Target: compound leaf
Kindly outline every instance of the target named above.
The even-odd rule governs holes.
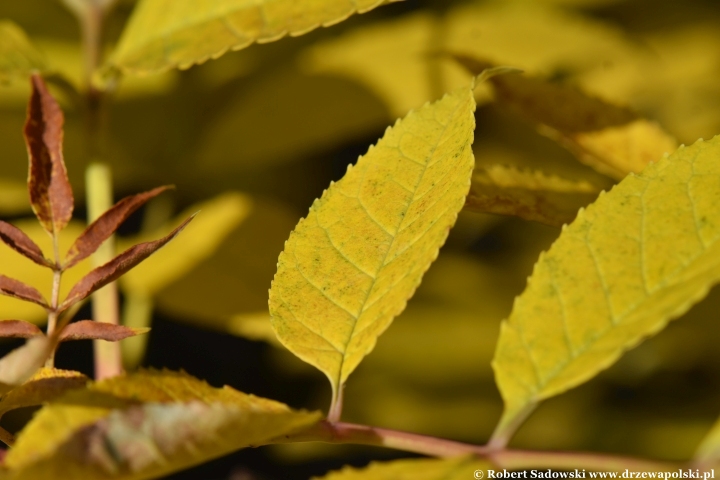
[[[40,265],[52,268],[52,263],[45,258],[40,247],[21,230],[13,225],[0,220],[0,239],[11,248],[27,258]]]
[[[464,208],[482,213],[490,213],[517,216],[524,219],[555,226],[561,226],[572,221],[580,208],[586,206],[596,198],[600,189],[586,181],[573,181],[535,171],[525,171],[509,166],[494,165],[486,167],[478,167],[473,174],[471,188]]]
[[[349,375],[374,347],[377,339],[403,309],[437,254],[464,203],[474,162],[471,146],[473,140],[475,103],[471,89],[463,88],[408,115],[386,131],[385,136],[356,163],[338,183],[334,184],[313,204],[307,217],[300,221],[288,240],[278,262],[278,269],[272,284],[269,303],[273,327],[280,341],[297,356],[322,371],[330,379],[335,400]]]
[[[39,412],[21,433],[5,464],[16,479],[44,478],[133,480],[159,477],[211,459],[241,448],[267,443],[276,437],[293,433],[318,421],[320,414],[294,410],[278,402],[245,394],[228,387],[217,389],[186,374],[170,372],[143,371],[130,375],[117,377],[89,385],[87,389],[71,391]]]
[[[217,58],[229,50],[239,50],[255,42],[264,43],[277,40],[287,35],[299,36],[321,26],[330,26],[343,20],[355,13],[364,13],[388,1],[381,0],[232,0],[221,2],[209,0],[142,0],[137,6],[111,60],[111,66],[125,73],[142,74],[158,72],[176,67],[187,68],[211,58]]]
[[[483,475],[488,468],[492,468],[488,462],[472,457],[458,457],[445,459],[406,459],[389,462],[373,462],[367,467],[361,469],[348,467],[330,473],[322,477],[313,477],[313,480],[455,480],[463,480],[482,477],[474,476],[476,471],[481,470]]]
[[[538,401],[553,396],[588,380],[615,362],[623,353],[650,335],[655,334],[705,296],[712,285],[720,279],[720,167],[720,136],[706,142],[701,140],[649,166],[639,175],[631,175],[580,214],[548,251],[540,256],[525,290],[516,300],[509,318],[503,322],[493,364],[497,381],[505,403],[505,412],[496,436],[506,434]]]

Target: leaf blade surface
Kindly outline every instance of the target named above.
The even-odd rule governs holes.
[[[297,36],[321,26],[329,26],[339,22],[355,13],[363,13],[383,4],[387,0],[323,0],[319,1],[299,0],[232,0],[223,2],[188,0],[144,0],[138,4],[111,60],[111,65],[126,73],[143,74],[163,71],[173,67],[186,68],[211,58],[216,58],[230,50],[239,50],[255,42],[262,43],[274,41],[287,35]]]
[[[437,254],[464,203],[474,162],[470,146],[473,140],[475,103],[471,89],[463,88],[410,114],[387,131],[384,137],[336,184],[330,186],[321,199],[315,201],[307,217],[298,223],[278,261],[278,269],[270,291],[270,309],[273,327],[280,341],[297,356],[321,370],[330,380],[335,395],[362,358],[373,349],[377,338],[403,309]]]
[[[517,420],[537,402],[585,382],[617,360],[624,351],[635,346],[644,338],[656,333],[706,295],[710,287],[720,279],[720,215],[718,209],[720,171],[717,167],[720,150],[720,137],[680,148],[674,154],[648,166],[641,175],[631,175],[580,214],[548,251],[541,255],[525,290],[516,300],[509,318],[503,322],[493,363],[497,381],[506,405],[501,425],[506,426]]]

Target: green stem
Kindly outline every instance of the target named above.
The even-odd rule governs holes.
[[[103,164],[91,164],[88,168],[86,174],[86,183],[88,210],[88,222],[92,222],[112,206],[113,202],[111,173],[109,167]],[[95,379],[99,380],[117,375],[122,373],[122,367],[120,345],[116,342],[106,342],[102,340],[94,340],[95,366]],[[117,284],[113,282],[95,292],[92,296],[93,318],[95,321],[119,325],[119,312]],[[110,261],[115,255],[114,237],[110,236],[92,256],[93,265],[97,267]]]

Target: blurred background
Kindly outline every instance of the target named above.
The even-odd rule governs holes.
[[[120,231],[123,245],[169,230],[186,212],[202,212],[177,240],[120,283],[124,316],[135,324],[150,323],[151,334],[125,343],[126,366],[181,369],[216,386],[227,384],[245,392],[280,400],[295,408],[327,409],[331,393],[325,377],[276,344],[269,326],[267,294],[284,241],[315,199],[400,116],[469,82],[470,75],[441,52],[462,52],[579,89],[655,120],[683,144],[720,133],[720,4],[715,0],[561,0],[494,1],[405,0],[300,37],[251,47],[185,70],[123,80],[105,107],[104,161],[112,167],[117,198],[168,183],[178,187],[138,212]],[[464,212],[418,292],[347,383],[343,420],[479,443],[488,441],[502,408],[490,365],[500,322],[508,314],[539,253],[549,247],[561,229],[513,218]],[[543,403],[510,444],[517,448],[590,450],[677,460],[689,458],[720,412],[720,293],[713,289],[707,299],[589,383]],[[614,181],[595,172],[521,118],[493,103],[490,92],[479,88],[475,150],[477,165],[506,164],[585,181],[606,190]],[[406,454],[361,447],[302,444],[245,450],[167,478],[178,479],[303,480],[344,464],[363,465],[372,459],[397,458]],[[42,238],[30,215],[26,191],[27,159],[22,133],[29,85],[0,78],[0,217]],[[77,22],[58,0],[1,1],[0,18],[11,20],[24,29],[51,69],[78,85],[83,81]],[[84,227],[84,170],[90,162],[82,110],[65,88],[55,90],[66,113],[65,159],[76,196],[77,223],[68,228],[68,242]],[[50,290],[47,273],[0,245],[0,270],[44,290]],[[56,365],[92,375],[92,345],[75,341],[61,347]],[[104,41],[108,51],[117,40],[135,2],[120,0],[107,22]],[[43,321],[43,310],[0,297],[0,317]],[[15,430],[32,412],[20,411],[3,417],[3,426]],[[70,276],[78,277],[90,267],[81,263]],[[6,340],[0,346],[5,353],[19,344]]]

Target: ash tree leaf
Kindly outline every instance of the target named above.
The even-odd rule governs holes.
[[[31,43],[26,34],[20,27],[13,22],[3,19],[0,23],[0,83],[7,83],[20,78],[25,79],[34,71],[43,71],[46,67],[45,62],[42,56]]]
[[[54,399],[60,396],[69,390],[84,387],[90,379],[80,372],[50,368],[41,368],[27,381],[0,398],[0,416],[15,409],[39,405]]]
[[[639,175],[632,174],[586,209],[562,233],[549,250],[540,256],[525,290],[515,301],[509,318],[503,322],[493,362],[496,378],[506,407],[495,439],[510,431],[536,403],[583,383],[614,363],[625,351],[664,328],[669,321],[678,317],[703,298],[720,277],[720,136],[706,142],[701,140],[689,147],[681,147],[674,153],[649,166]]]
[[[539,126],[539,131],[567,148],[580,160],[599,172],[619,180],[631,172],[639,173],[646,165],[677,148],[677,142],[656,124],[641,118],[635,112],[587,95],[571,87],[555,84],[536,78],[518,75],[494,76],[491,81],[497,102],[517,112]],[[476,74],[493,65],[466,55],[455,54],[452,56],[472,73]]]
[[[43,333],[38,327],[31,323],[20,320],[2,320],[0,323],[0,337],[5,338],[31,338],[37,336],[43,335]]]
[[[96,251],[104,241],[108,239],[127,218],[145,203],[171,187],[162,186],[143,193],[130,196],[121,200],[91,223],[76,240],[66,255],[64,269],[70,268]]]
[[[275,438],[294,433],[315,423],[320,419],[320,414],[293,410],[281,403],[245,394],[229,387],[214,388],[184,373],[142,371],[134,374],[116,377],[90,385],[85,389],[71,391],[41,410],[20,434],[11,454],[6,457],[5,465],[14,479],[49,478],[79,479],[138,479],[155,478],[202,463],[241,448],[269,443]]]
[[[119,341],[124,339],[149,332],[150,328],[132,328],[120,325],[98,322],[90,320],[82,320],[71,323],[63,329],[59,336],[59,342],[78,340],[97,339],[113,342]]]
[[[465,209],[479,212],[517,216],[524,219],[538,222],[553,226],[560,226],[571,222],[575,217],[579,209],[593,202],[601,189],[585,181],[573,181],[535,171],[524,171],[511,166],[494,165],[486,167],[477,167],[473,174],[471,188],[465,204]]]
[[[29,339],[23,346],[17,348],[0,359],[0,396],[19,386],[29,379],[41,368],[52,351],[56,343],[54,339],[44,336],[40,336]]]
[[[107,263],[94,269],[74,285],[58,310],[63,311],[87,297],[95,291],[115,280],[144,260],[166,244],[182,231],[185,227],[194,217],[190,217],[168,235],[158,240],[133,246],[117,256]]]
[[[40,292],[34,288],[19,281],[0,274],[0,294],[30,302],[37,304],[45,308],[48,308],[47,303]]]
[[[337,405],[342,386],[359,363],[374,347],[377,339],[403,309],[419,284],[424,273],[435,259],[465,201],[474,163],[471,146],[473,139],[475,101],[471,89],[466,87],[409,114],[386,131],[384,137],[351,167],[340,181],[334,184],[311,207],[308,216],[300,221],[290,236],[278,261],[278,269],[271,286],[269,303],[273,327],[281,343],[297,356],[320,370],[328,377],[333,389],[333,405]]]
[[[39,265],[53,268],[53,264],[45,258],[40,247],[21,230],[14,226],[4,221],[0,221],[0,239],[11,248]]]
[[[136,7],[108,65],[125,73],[136,74],[154,73],[177,67],[184,69],[212,58],[217,58],[229,50],[239,50],[255,42],[265,43],[277,40],[287,35],[299,36],[321,26],[330,26],[343,20],[355,13],[362,13],[388,2],[384,0],[232,0],[219,3],[211,0],[141,0]]]
[[[49,92],[42,78],[35,73],[31,78],[32,90],[24,131],[30,162],[28,185],[32,208],[43,227],[52,235],[57,235],[70,221],[73,210],[73,193],[68,179],[62,151],[64,116],[58,104]]]
[[[355,468],[347,466],[340,470],[332,472],[322,477],[313,477],[313,480],[455,480],[465,480],[479,477],[474,476],[475,471],[480,470],[484,472],[493,466],[486,461],[471,457],[457,457],[445,459],[405,459],[388,462],[373,462],[366,468]]]

